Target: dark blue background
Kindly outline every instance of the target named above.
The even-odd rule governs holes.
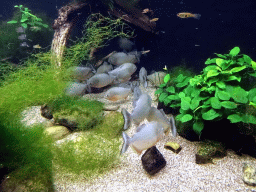
[[[240,46],[241,53],[249,55],[254,60],[256,60],[256,39],[255,35],[256,27],[256,1],[252,0],[179,0],[176,1],[164,0],[149,1],[148,0],[143,8],[147,8],[146,5],[154,11],[154,17],[160,18],[157,22],[157,27],[160,31],[159,35],[155,35],[136,28],[137,36],[135,40],[138,49],[145,48],[145,50],[151,50],[147,57],[143,57],[140,65],[145,67],[149,70],[157,70],[161,69],[165,66],[170,67],[179,65],[182,60],[186,62],[188,66],[199,72],[203,69],[205,60],[210,57],[214,57],[213,53],[227,54],[234,46]],[[32,12],[45,12],[54,20],[57,16],[57,11],[56,6],[59,8],[69,1],[52,0],[44,1],[40,0],[36,1],[31,1],[27,0],[19,1],[5,0],[1,7],[1,12],[3,19],[7,19],[12,16],[13,6],[22,4],[32,10]],[[175,15],[180,12],[188,12],[202,14],[199,20],[192,18],[184,19],[179,18]],[[79,34],[78,30],[81,29],[83,22],[79,22],[78,27],[74,29],[74,34]]]

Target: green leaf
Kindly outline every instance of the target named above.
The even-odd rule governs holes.
[[[216,114],[216,111],[214,109],[210,109],[210,110],[202,114],[202,118],[205,120],[212,120],[217,117],[220,116],[217,112]]]
[[[17,21],[15,20],[13,20],[11,21],[6,22],[12,24],[14,23],[17,23]]]
[[[173,100],[180,100],[180,98],[177,94],[175,95],[170,95],[169,94],[168,99]]]
[[[222,102],[221,103],[221,104],[224,108],[233,109],[237,108],[237,106],[234,102],[228,101],[224,101]]]
[[[230,72],[234,73],[237,72],[241,71],[246,68],[246,66],[242,66],[240,67],[236,67],[230,70]]]
[[[256,70],[256,62],[255,61],[251,61],[252,68],[255,70]]]
[[[191,78],[192,77],[186,77],[183,82],[178,83],[177,82],[176,87],[183,87],[187,85],[188,85],[189,81]]]
[[[181,92],[178,94],[180,98],[181,98],[185,97],[185,93]]]
[[[228,81],[237,80],[239,83],[241,81],[241,77],[234,76],[230,76],[224,81]]]
[[[181,108],[184,110],[188,110],[190,107],[191,98],[189,97],[182,97],[181,100]]]
[[[209,78],[210,77],[219,75],[219,72],[215,70],[209,70],[207,73],[207,77]]]
[[[228,92],[224,91],[218,91],[217,93],[217,97],[222,100],[229,100],[230,98],[230,94]]]
[[[181,74],[176,78],[176,82],[180,83],[187,77],[182,75],[184,74]]]
[[[199,96],[200,92],[201,92],[200,89],[194,88],[193,92],[191,94],[192,98],[193,97]]]
[[[201,121],[197,122],[196,121],[193,125],[193,130],[194,130],[196,134],[200,136],[202,131],[204,127],[204,123]]]
[[[167,74],[164,78],[164,82],[167,83],[170,79],[170,74]]]
[[[220,81],[216,82],[216,84],[219,88],[223,89],[227,86],[226,85],[223,81]]]
[[[166,93],[162,93],[159,98],[159,101],[161,102],[165,101],[163,100],[169,95]]]
[[[243,89],[240,87],[234,87],[232,91],[232,97],[236,102],[243,103],[247,103],[248,101],[248,97],[247,99],[248,92]]]
[[[247,64],[251,64],[252,59],[247,55],[243,55],[244,60]]]
[[[242,117],[237,114],[234,114],[230,115],[226,118],[228,119],[232,122],[230,123],[235,123],[243,121]]]
[[[216,63],[216,58],[212,59],[208,58],[205,63],[206,65],[209,64]]]
[[[242,119],[243,117],[243,122],[248,123],[256,124],[256,117],[252,115],[243,115]]]
[[[184,123],[185,122],[189,121],[194,117],[192,115],[188,114],[184,115],[180,118],[180,121]]]
[[[165,83],[158,86],[161,88],[162,88],[166,86],[168,84]]]
[[[240,52],[240,48],[238,47],[234,47],[230,52],[229,54],[233,56],[235,56]]]
[[[190,109],[192,110],[196,109],[199,105],[200,101],[200,98],[196,97],[191,100]]]
[[[22,23],[28,21],[28,19],[26,18],[24,18],[19,21],[22,22]]]
[[[167,97],[166,97],[163,102],[164,102],[164,105],[167,106],[168,106],[168,104],[172,101]]]
[[[214,53],[219,57],[224,59],[228,58],[227,57],[221,54]]]
[[[252,89],[248,92],[248,97],[249,101],[253,101],[253,99],[256,95],[256,88]]]
[[[220,109],[221,107],[221,102],[217,99],[219,98],[213,97],[212,97],[210,101],[211,101],[211,104],[214,109]]]
[[[225,60],[223,59],[218,58],[216,59],[216,63],[219,67],[223,68],[222,67],[225,62]]]
[[[160,88],[155,91],[155,95],[158,94],[160,94],[164,92],[164,89],[162,88]]]
[[[218,66],[214,65],[210,65],[206,67],[202,70],[205,72],[206,72],[210,70],[221,70]]]
[[[175,93],[175,88],[172,86],[169,87],[165,90],[170,93]]]
[[[25,23],[21,23],[22,27],[27,28],[27,24]]]

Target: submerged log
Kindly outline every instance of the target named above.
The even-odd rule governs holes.
[[[71,3],[73,4],[69,4],[63,7],[58,10],[58,18],[53,21],[52,27],[55,31],[51,47],[51,49],[53,56],[54,61],[59,68],[61,66],[61,62],[65,46],[66,46],[67,42],[68,39],[74,26],[76,21],[77,21],[78,17],[77,11],[78,11],[86,5],[88,3],[76,2]]]

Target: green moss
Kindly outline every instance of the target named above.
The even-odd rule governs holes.
[[[223,153],[225,150],[223,145],[219,142],[207,140],[208,141],[201,142],[198,150],[198,155],[207,156],[211,156],[216,155],[216,154],[218,151]]]
[[[118,139],[114,139],[110,140],[104,138],[94,132],[86,132],[76,141],[70,141],[63,143],[58,147],[55,148],[54,153],[54,158],[55,156],[54,162],[55,166],[59,173],[61,172],[65,175],[67,172],[72,173],[76,175],[84,175],[88,179],[94,178],[99,175],[108,171],[119,163],[120,152],[119,148],[121,144]]]
[[[123,115],[119,112],[111,112],[104,116],[104,119],[102,123],[97,125],[95,129],[95,132],[102,135],[105,138],[110,139],[120,137],[121,133],[123,129],[124,123]]]
[[[86,100],[78,99],[74,97],[63,96],[58,98],[53,101],[48,103],[48,105],[52,110],[52,114],[57,123],[59,121],[58,120],[63,118],[68,120],[71,121],[76,122],[79,124],[77,126],[79,130],[87,130],[92,128],[102,121],[103,117],[102,118],[103,112],[103,103],[99,102],[95,100]]]

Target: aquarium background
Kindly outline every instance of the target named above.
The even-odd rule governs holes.
[[[131,25],[136,31],[137,36],[135,42],[138,50],[141,50],[143,46],[145,50],[150,50],[150,52],[146,57],[142,57],[140,65],[145,67],[149,73],[152,71],[162,70],[165,65],[170,68],[185,63],[189,67],[193,68],[198,73],[203,69],[205,60],[210,57],[214,57],[213,53],[219,53],[224,54],[236,46],[240,47],[241,53],[249,55],[254,61],[256,58],[256,40],[255,36],[256,26],[256,2],[252,0],[206,0],[179,0],[175,1],[159,0],[152,1],[144,0],[139,2],[142,8],[151,8],[154,12],[154,17],[159,18],[157,22],[157,28],[159,31],[159,35],[155,35],[151,33]],[[1,20],[6,20],[10,19],[14,10],[14,5],[19,5],[21,4],[35,12],[44,12],[53,20],[57,18],[57,9],[69,2],[69,0],[62,1],[58,0],[47,1],[41,0],[36,1],[28,0],[24,1],[3,0],[0,8]],[[81,17],[73,31],[72,38],[81,36],[81,30],[88,13],[82,13]],[[175,16],[180,12],[188,12],[202,14],[199,20],[191,18],[186,19],[182,19]]]

